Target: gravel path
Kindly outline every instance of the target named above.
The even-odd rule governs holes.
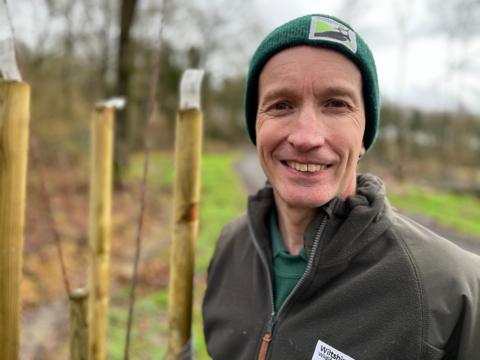
[[[245,150],[242,158],[237,163],[235,167],[244,184],[249,194],[253,194],[264,185],[266,179],[258,161],[256,152],[252,150]],[[454,231],[441,227],[433,220],[427,216],[419,214],[407,214],[413,219],[435,232],[457,244],[459,246],[467,250],[480,255],[480,238],[470,237],[459,234]]]

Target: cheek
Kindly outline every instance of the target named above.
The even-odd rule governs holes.
[[[259,116],[258,115],[257,120],[255,126],[256,136],[256,140],[257,146],[260,142],[261,144],[263,141],[265,130],[264,126],[265,122],[263,118]]]
[[[334,144],[338,147],[340,151],[347,153],[352,152],[359,153],[356,155],[359,155],[363,146],[363,140],[364,128],[358,121],[354,121],[354,119],[347,119],[352,120],[347,123],[336,123],[330,127],[330,132],[332,144]]]
[[[257,151],[262,168],[265,170],[265,162],[268,157],[268,155],[272,149],[271,141],[272,142],[271,136],[271,132],[269,130],[268,126],[265,126],[265,122],[261,121],[258,121],[256,127],[256,143]]]
[[[275,121],[270,120],[263,120],[259,119],[256,126],[256,138],[257,146],[262,150],[272,150],[281,140],[280,131],[281,133],[281,128],[276,125]]]
[[[258,153],[261,154],[265,145],[266,142],[268,142],[268,132],[266,132],[264,127],[262,126],[258,126],[257,124],[256,131],[256,144]]]

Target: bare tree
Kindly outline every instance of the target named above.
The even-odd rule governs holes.
[[[398,66],[397,71],[397,95],[400,102],[404,100],[408,69],[408,59],[410,46],[409,37],[409,19],[411,19],[412,10],[415,0],[403,0],[405,1],[395,0],[393,9],[400,41],[399,41],[397,62]],[[398,153],[398,157],[397,162],[396,175],[399,179],[403,179],[405,174],[405,164],[407,160],[407,151],[408,146],[407,141],[409,124],[408,126],[409,114],[403,109],[399,112],[398,123],[397,141]]]
[[[457,102],[457,109],[463,108],[464,104],[463,99],[467,89],[465,80],[467,76],[467,71],[469,68],[479,64],[478,60],[480,53],[480,48],[475,48],[475,44],[480,38],[480,24],[478,21],[480,14],[480,1],[476,0],[451,0],[447,1],[435,0],[428,0],[430,10],[434,15],[434,31],[438,34],[443,35],[445,40],[446,69],[443,81],[447,83],[452,90]]]
[[[115,152],[114,179],[116,186],[121,185],[121,171],[126,167],[129,150],[129,123],[131,120],[129,114],[131,107],[128,102],[132,94],[131,83],[131,79],[133,75],[133,55],[131,37],[131,33],[134,21],[137,4],[137,0],[123,0],[121,4],[120,17],[120,34],[118,42],[117,70],[116,81],[116,94],[127,97],[127,106],[125,111],[119,112],[117,116],[115,139]]]
[[[466,110],[466,95],[470,92],[475,92],[475,88],[469,88],[467,79],[476,74],[468,71],[469,69],[479,65],[478,59],[480,54],[480,49],[475,47],[480,39],[480,24],[478,20],[480,13],[480,0],[451,0],[447,1],[435,0],[429,0],[428,4],[431,10],[435,14],[434,29],[436,33],[444,36],[445,42],[445,74],[441,82],[445,88],[450,90],[456,102],[456,115],[445,111],[443,121],[446,127],[442,133],[442,149],[438,153],[441,161],[456,161],[457,148],[454,137],[457,118]],[[448,167],[444,167],[444,176],[448,176]],[[471,84],[478,83],[478,79]],[[474,123],[468,127],[473,128]]]

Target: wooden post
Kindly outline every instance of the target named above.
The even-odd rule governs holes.
[[[10,81],[0,81],[0,359],[18,359],[19,355],[20,313],[20,294],[19,289],[21,277],[24,232],[27,161],[30,95],[30,87],[26,83]]]
[[[109,293],[109,278],[111,227],[112,177],[112,153],[114,109],[111,107],[97,106],[92,122],[90,200],[90,219],[89,238],[91,254],[91,262],[89,276],[89,299],[88,303],[89,345],[89,355],[91,360],[102,360],[106,358],[106,351]]]
[[[198,102],[198,106],[182,106],[177,113],[175,149],[175,163],[176,175],[174,189],[173,224],[173,229],[170,259],[168,323],[168,332],[167,359],[176,359],[185,358],[185,354],[190,351],[191,341],[191,332],[195,242],[198,234],[200,189],[200,168],[203,121],[203,116]],[[196,91],[200,91],[200,83],[198,87]]]
[[[69,325],[70,347],[70,360],[88,360],[88,323],[87,308],[88,292],[84,289],[78,289],[72,293],[69,299]]]

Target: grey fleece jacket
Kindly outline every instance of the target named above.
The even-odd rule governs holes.
[[[225,225],[209,268],[207,289],[203,306],[204,328],[208,351],[213,359],[253,359],[265,357],[269,359],[372,360],[431,360],[444,359],[473,360],[480,359],[480,257],[461,249],[455,245],[395,211],[386,199],[381,180],[371,175],[360,175],[357,180],[357,193],[343,201],[335,199],[318,210],[318,216],[309,226],[305,235],[305,249],[309,260],[305,274],[276,314],[273,309],[271,246],[267,223],[268,215],[273,203],[272,188],[266,187],[249,200],[248,213]]]

